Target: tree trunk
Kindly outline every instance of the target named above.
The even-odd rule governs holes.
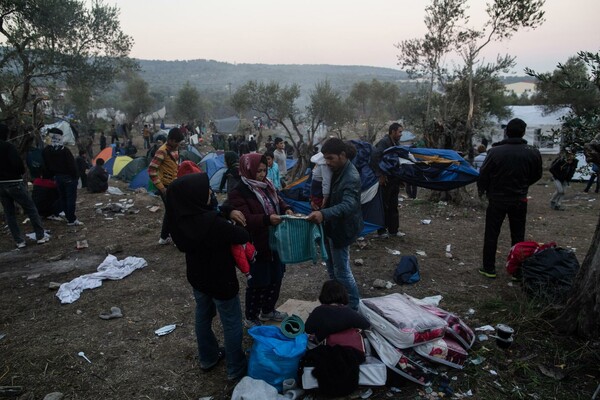
[[[554,326],[559,332],[586,338],[597,339],[600,335],[600,219],[599,219],[593,239],[583,263],[575,279],[571,296],[568,300],[566,306],[562,312],[553,322]]]

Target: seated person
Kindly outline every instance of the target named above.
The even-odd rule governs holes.
[[[347,292],[345,288],[340,282],[333,280],[324,282],[319,298],[321,305],[314,309],[307,319],[305,326],[305,332],[313,336],[315,342],[319,343],[324,340],[331,334],[343,331],[351,328],[368,329],[370,325],[369,321],[363,316],[349,307],[348,306],[349,300]]]
[[[128,140],[127,143],[127,144],[124,150],[126,156],[135,157],[137,153],[137,150],[136,146],[133,145],[132,140]]]
[[[87,175],[87,187],[89,192],[94,193],[101,193],[105,192],[108,188],[108,175],[107,171],[103,167],[105,161],[101,158],[96,159],[96,165],[90,169]]]

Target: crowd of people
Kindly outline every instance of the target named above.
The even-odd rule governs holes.
[[[180,127],[171,129],[164,141],[151,146],[149,130],[146,125],[142,133],[145,149],[152,153],[148,169],[149,177],[165,207],[158,244],[163,245],[174,243],[185,256],[187,275],[196,303],[195,326],[201,370],[209,371],[225,358],[228,378],[234,380],[246,374],[246,358],[242,348],[242,327],[251,328],[269,321],[283,321],[288,315],[276,309],[286,269],[273,245],[268,231],[282,222],[282,216],[294,213],[279,194],[286,184],[288,155],[285,142],[281,138],[267,139],[265,152],[260,154],[253,136],[248,142],[231,137],[224,157],[226,169],[218,189],[228,195],[220,206],[205,174],[194,168],[181,172],[179,160],[179,146],[187,137]],[[306,217],[306,221],[323,225],[326,238],[328,282],[324,283],[320,298],[321,304],[308,319],[305,329],[319,342],[337,330],[368,327],[368,322],[356,314],[361,294],[350,265],[350,247],[363,229],[360,174],[351,161],[357,153],[352,143],[330,137],[311,159],[313,165],[310,192],[311,211]],[[8,142],[8,127],[0,124],[0,159],[4,164],[0,171],[0,195],[7,224],[18,248],[26,245],[16,220],[15,202],[22,207],[34,229],[37,243],[42,244],[48,241],[41,218],[64,219],[69,226],[83,225],[76,215],[78,179],[89,192],[99,193],[108,190],[108,178],[103,159],[97,158],[93,166],[86,151],[80,151],[77,158],[63,145],[61,129],[49,129],[50,142],[42,151],[43,167],[39,176],[34,177],[33,197],[29,195],[23,176],[24,168],[16,148]],[[508,215],[512,245],[525,240],[528,188],[542,177],[542,161],[540,153],[523,139],[527,123],[513,118],[506,127],[506,139],[491,146],[480,145],[474,163],[480,174],[477,184],[480,195],[488,197],[481,274],[489,278],[496,277],[496,250],[503,221]],[[403,129],[400,123],[392,123],[387,133],[373,148],[371,167],[377,176],[383,197],[385,226],[378,230],[377,237],[382,239],[401,235],[399,228],[398,199],[401,182],[395,177],[384,173],[378,165],[385,150],[398,145]],[[577,167],[575,156],[567,149],[549,168],[557,189],[551,200],[551,208],[561,211],[565,188]],[[246,273],[245,302],[242,312],[234,246],[245,246],[250,241],[256,251]],[[218,313],[223,326],[225,347],[220,346],[211,324]],[[585,190],[589,190],[597,176],[597,166]],[[100,148],[107,143],[103,132],[100,136]],[[416,188],[410,188],[410,197],[416,197]],[[36,206],[35,198],[43,200],[44,205]],[[50,190],[55,190],[56,196],[50,199]]]

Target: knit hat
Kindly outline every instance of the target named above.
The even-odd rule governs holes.
[[[63,135],[63,131],[57,128],[52,128],[48,130],[49,135],[50,134]]]

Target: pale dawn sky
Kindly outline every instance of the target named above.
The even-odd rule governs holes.
[[[280,0],[121,0],[116,3],[121,10],[121,27],[136,41],[130,56],[143,59],[177,60],[208,59],[233,63],[363,65],[396,68],[398,49],[393,45],[403,40],[422,37],[425,32],[423,20],[425,7],[430,1],[416,0],[372,0],[359,2],[351,0],[329,0],[296,2]],[[484,54],[487,60],[494,61],[497,53],[517,56],[515,72],[522,76],[525,65],[541,72],[553,70],[558,62],[563,62],[579,50],[600,51],[600,0],[546,0],[546,22],[536,30],[521,30],[510,40],[489,45]],[[469,0],[471,26],[481,26],[485,20],[485,0]]]

